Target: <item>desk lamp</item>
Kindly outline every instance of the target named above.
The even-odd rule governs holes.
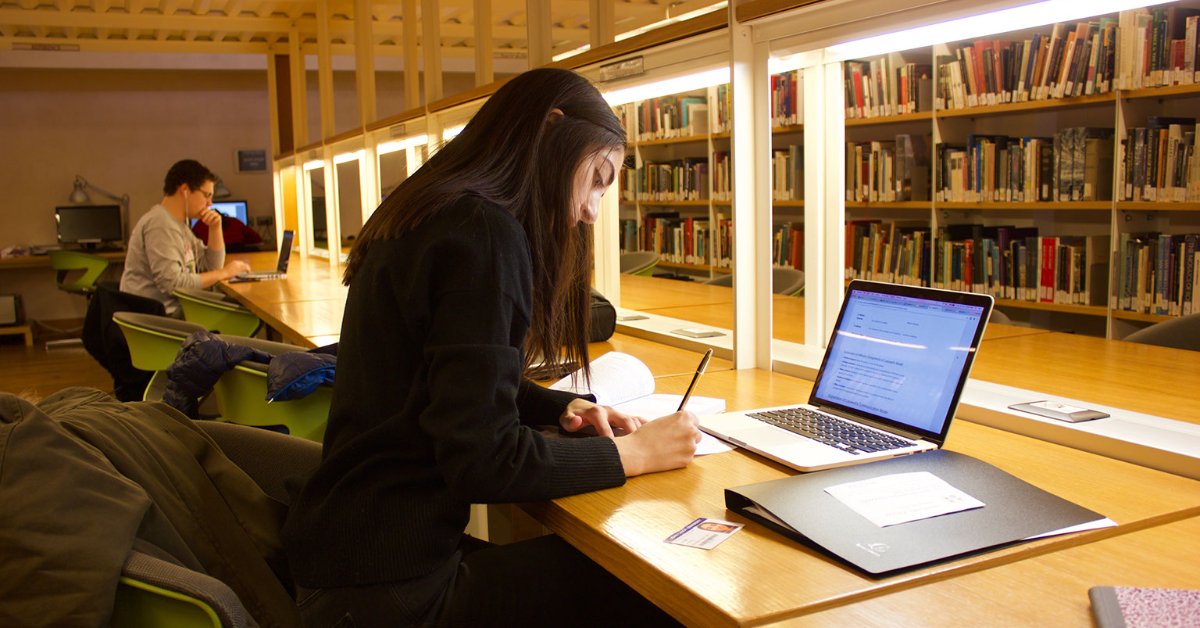
[[[220,178],[217,178],[214,184],[214,189],[213,198],[215,199],[226,198],[232,196],[232,192],[225,186]]]
[[[70,202],[77,204],[85,204],[91,201],[86,190],[90,190],[104,197],[119,203],[121,207],[122,236],[125,240],[129,237],[127,228],[130,199],[128,193],[118,196],[92,185],[80,175],[76,175],[73,184],[73,190],[69,197]]]

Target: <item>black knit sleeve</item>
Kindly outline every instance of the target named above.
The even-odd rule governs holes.
[[[582,398],[592,402],[596,401],[594,394],[580,395],[568,392],[553,390],[538,385],[528,380],[522,380],[518,392],[517,401],[521,422],[526,425],[536,426],[543,425],[557,425],[559,418],[571,401]]]

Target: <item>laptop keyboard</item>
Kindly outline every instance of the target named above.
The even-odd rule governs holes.
[[[839,418],[805,408],[792,408],[746,414],[748,416],[785,429],[854,455],[904,448],[912,446],[912,442],[863,427]]]

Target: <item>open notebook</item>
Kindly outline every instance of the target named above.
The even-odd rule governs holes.
[[[574,373],[554,383],[549,388],[581,394],[593,393],[600,405],[607,405],[631,415],[639,416],[649,420],[677,412],[682,395],[655,393],[654,377],[648,367],[633,355],[617,352],[609,352],[591,362],[591,388],[588,387],[581,374],[576,378]],[[723,398],[707,397],[692,395],[686,409],[698,415],[717,414],[725,411],[726,403]],[[705,433],[704,439],[698,447],[696,456],[727,451],[731,448]],[[703,390],[703,377],[697,386]]]

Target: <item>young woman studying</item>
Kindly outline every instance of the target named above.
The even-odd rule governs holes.
[[[337,378],[322,462],[291,509],[283,536],[306,626],[674,626],[670,617],[554,535],[504,546],[489,546],[464,536],[470,504],[539,501],[623,485],[626,477],[687,466],[700,437],[695,416],[685,411],[647,422],[568,394],[546,390],[522,379],[523,370],[536,360],[587,362],[591,226],[624,158],[625,134],[617,118],[588,80],[566,70],[538,69],[514,78],[494,94],[459,135],[392,193],[365,225],[350,254],[344,280],[350,286],[342,330]],[[592,425],[601,436],[590,438],[547,438],[531,426],[557,423],[572,432]]]

